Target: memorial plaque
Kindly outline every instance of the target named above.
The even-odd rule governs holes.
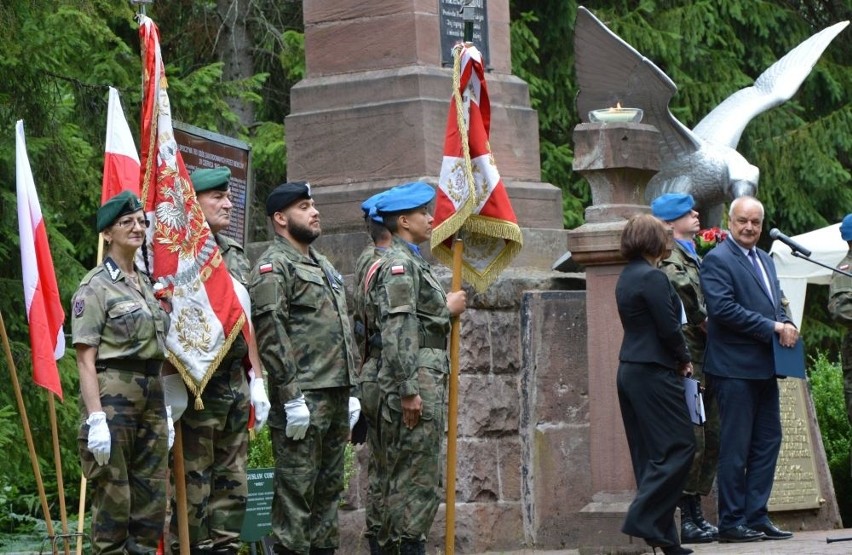
[[[230,192],[233,205],[229,227],[221,233],[243,245],[247,244],[248,230],[248,211],[253,195],[253,186],[250,169],[250,146],[246,143],[226,136],[211,132],[183,123],[173,122],[175,138],[187,171],[191,174],[195,169],[225,166],[231,169]]]
[[[779,380],[781,419],[783,438],[775,474],[773,489],[768,505],[770,511],[813,509],[820,508],[823,497],[820,491],[815,462],[816,453],[806,403],[805,381],[798,379]]]
[[[452,52],[453,45],[464,40],[464,22],[462,14],[462,10],[467,0],[439,0],[439,13],[441,40],[441,48],[442,66],[452,67],[454,62]],[[474,12],[472,44],[481,52],[487,68],[489,59],[487,4],[486,0],[471,0],[470,6]]]
[[[271,533],[271,515],[273,495],[273,486],[274,468],[258,468],[256,469],[247,469],[247,478],[248,494],[244,519],[241,530],[240,538],[245,542],[251,543],[261,541],[263,537]]]

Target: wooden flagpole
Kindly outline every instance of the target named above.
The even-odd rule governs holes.
[[[452,317],[449,349],[450,361],[450,371],[448,393],[448,417],[447,424],[448,428],[447,443],[446,501],[445,505],[446,521],[445,544],[445,555],[454,555],[455,525],[455,497],[456,475],[458,414],[458,398],[460,327],[459,316]],[[455,292],[461,290],[462,278],[462,267],[463,241],[456,237],[453,243],[453,269],[451,285],[451,291]]]
[[[51,539],[54,535],[53,523],[51,519],[45,491],[35,450],[26,410],[17,376],[16,367],[13,359],[5,325],[1,310],[0,313],[0,332],[10,373],[18,407],[20,413],[26,441],[33,470],[36,480],[37,487],[47,529],[48,535]]]
[[[189,555],[190,551],[189,543],[189,535],[187,513],[187,499],[185,479],[185,471],[183,453],[182,426],[175,422],[175,437],[172,451],[174,464],[173,473],[175,485],[175,495],[178,514],[178,529],[180,549],[180,555]]]
[[[53,392],[47,391],[52,438],[53,442],[54,461],[55,465],[60,509],[60,516],[62,529],[65,554],[69,555],[70,551],[68,536],[69,531],[67,518],[61,460],[56,412]]]

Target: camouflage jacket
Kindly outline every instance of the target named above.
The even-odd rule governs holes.
[[[363,358],[364,345],[367,334],[367,326],[374,331],[378,329],[374,314],[366,314],[368,322],[365,322],[365,312],[368,308],[364,281],[367,272],[374,262],[380,259],[387,249],[368,245],[362,252],[356,262],[355,271],[356,286],[353,295],[353,318],[355,325],[354,333],[357,350]]]
[[[836,273],[832,273],[830,284],[829,293],[828,309],[834,319],[848,328],[852,328],[852,278]],[[852,271],[852,249],[850,249],[846,256],[836,267],[847,272]]]
[[[395,236],[392,245],[385,253],[371,288],[370,301],[378,317],[382,346],[382,366],[388,381],[381,384],[384,393],[398,393],[401,398],[419,393],[418,368],[429,368],[445,373],[449,373],[449,362],[446,347],[447,336],[450,330],[450,315],[446,305],[446,294],[434,275],[428,262],[413,252],[406,242]]]
[[[699,363],[703,361],[707,335],[699,326],[707,319],[707,312],[699,278],[700,259],[692,255],[679,243],[675,240],[671,255],[661,262],[660,269],[665,272],[683,305],[687,321],[682,330],[687,343],[692,361]]]
[[[283,403],[299,396],[303,390],[349,387],[355,374],[355,363],[352,356],[353,342],[348,316],[342,277],[325,258],[311,247],[309,256],[305,256],[284,237],[276,236],[272,243],[259,258],[251,273],[248,288],[252,299],[252,317],[262,363],[267,374],[272,411],[269,425],[283,425],[283,414],[276,421],[275,412],[283,410]]]
[[[146,360],[161,360],[165,358],[165,339],[169,326],[169,318],[153,294],[153,288],[142,270],[136,269],[141,291],[136,289],[111,258],[107,257],[102,264],[91,270],[83,279],[72,300],[72,343],[88,345],[97,348],[97,360],[120,358]]]
[[[234,240],[220,233],[214,236],[217,243],[220,249],[220,253],[231,276],[248,289],[248,282],[251,270],[251,266],[247,258],[241,245]],[[243,359],[248,353],[248,346],[243,335],[241,334],[234,339],[225,359]],[[228,371],[227,364],[221,364],[219,367]]]

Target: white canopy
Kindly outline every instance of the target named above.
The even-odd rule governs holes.
[[[788,313],[797,325],[801,327],[807,284],[829,284],[833,271],[798,257],[793,256],[790,247],[777,240],[772,243],[770,253],[774,259],[781,287],[790,303]],[[812,251],[810,258],[834,268],[841,261],[848,251],[847,242],[841,239],[838,223],[830,226],[792,237],[800,245]]]

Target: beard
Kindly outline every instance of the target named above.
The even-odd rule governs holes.
[[[308,245],[310,244],[320,236],[321,230],[319,229],[315,230],[307,226],[303,226],[290,221],[288,227],[289,233],[297,242]]]

